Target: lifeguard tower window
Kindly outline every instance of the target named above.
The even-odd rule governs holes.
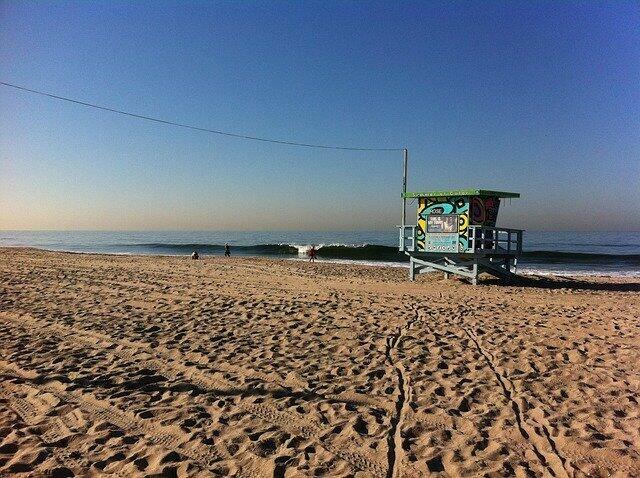
[[[458,215],[429,215],[427,223],[427,231],[430,233],[453,233],[457,232],[458,228]]]

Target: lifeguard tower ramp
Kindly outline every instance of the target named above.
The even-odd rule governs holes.
[[[522,251],[522,230],[495,227],[501,201],[505,198],[519,198],[518,193],[478,189],[462,189],[456,190],[403,193],[403,204],[409,199],[417,200],[417,225],[400,225],[399,249],[410,257],[409,277],[414,281],[416,274],[437,271],[444,272],[446,278],[453,274],[467,278],[475,285],[480,273],[485,272],[500,278],[515,278],[517,260]]]

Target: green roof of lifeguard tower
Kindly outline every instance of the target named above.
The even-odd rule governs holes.
[[[519,193],[479,189],[457,189],[453,190],[430,191],[424,192],[410,192],[403,194],[403,197],[408,198],[431,197],[440,197],[463,196],[479,196],[488,197],[486,196],[505,198],[516,198],[521,197]]]

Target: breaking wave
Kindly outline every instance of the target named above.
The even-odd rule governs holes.
[[[317,257],[332,259],[380,261],[400,262],[407,261],[408,257],[399,251],[397,247],[391,246],[368,244],[316,244]],[[628,266],[640,265],[640,254],[603,254],[549,251],[525,251],[521,257],[522,262],[529,263],[562,264],[624,264]],[[149,243],[145,244],[128,244],[122,246],[153,254],[187,254],[197,250],[200,254],[223,254],[225,244],[191,243]],[[312,245],[284,244],[258,244],[256,245],[230,245],[232,254],[255,256],[305,256]]]

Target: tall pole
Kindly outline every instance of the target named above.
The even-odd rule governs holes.
[[[403,229],[402,233],[404,236],[404,227],[406,223],[406,199],[405,195],[407,190],[407,178],[408,156],[408,149],[404,147],[403,152],[403,179],[402,202],[402,223]]]

